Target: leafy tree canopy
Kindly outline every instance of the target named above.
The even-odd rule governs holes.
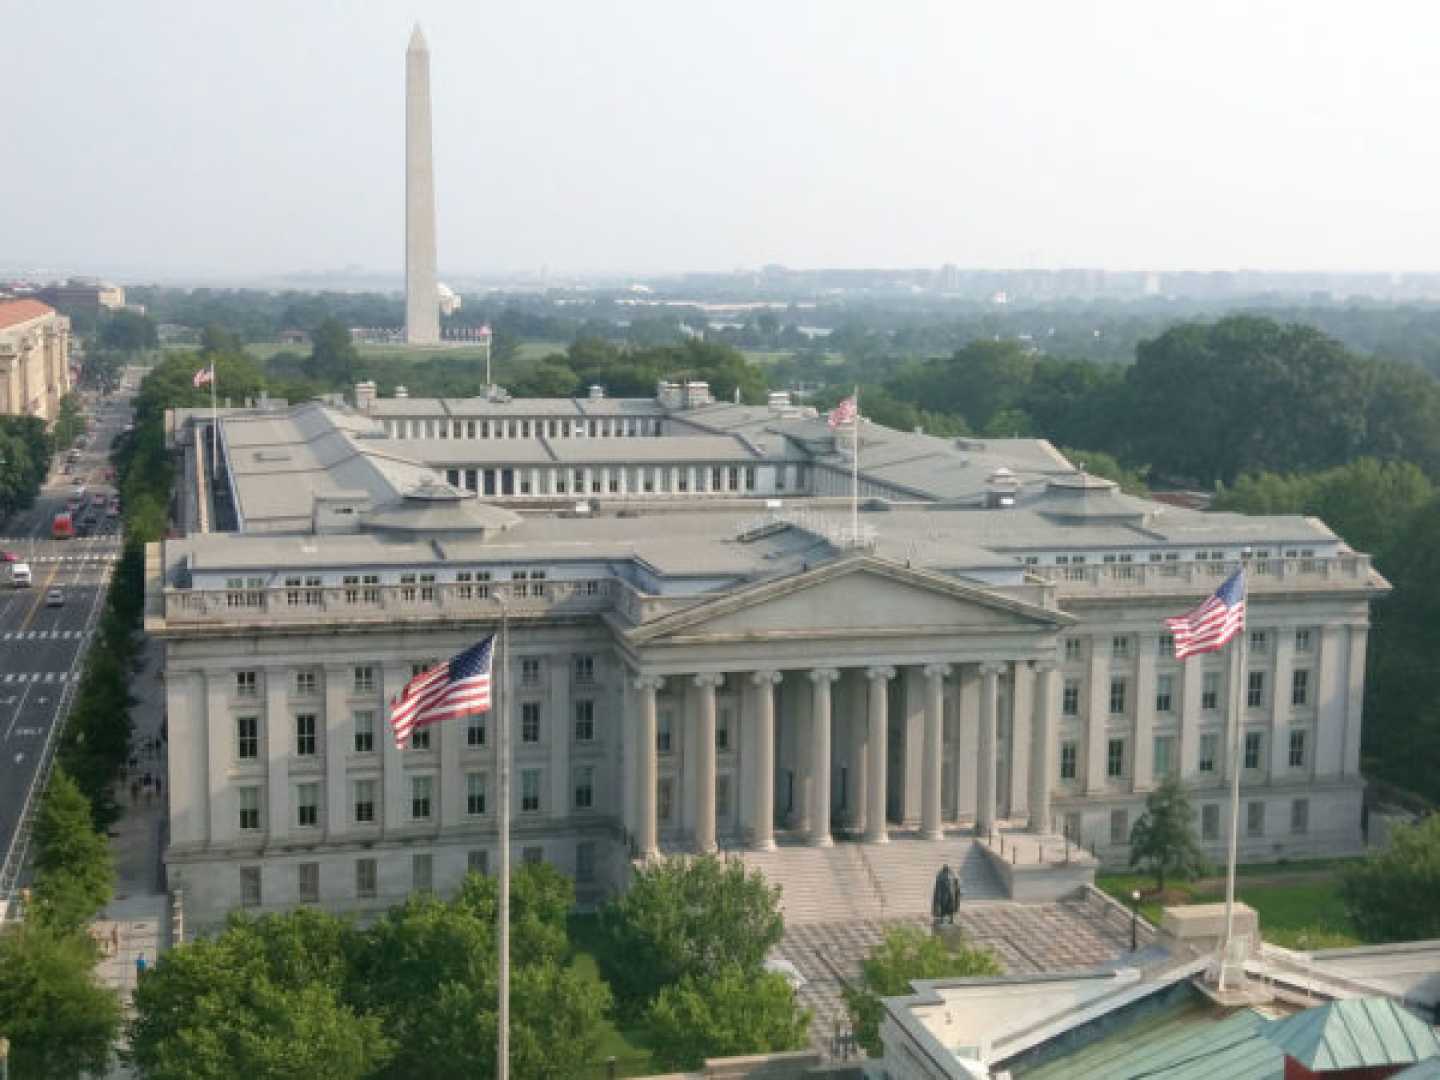
[[[107,839],[94,828],[90,802],[62,768],[55,768],[35,820],[35,874],[34,895],[40,921],[64,931],[78,930],[88,924],[113,896],[115,871]]]
[[[1145,810],[1132,828],[1130,839],[1130,866],[1140,866],[1156,877],[1157,888],[1163,891],[1167,876],[1189,878],[1204,872],[1205,862],[1194,828],[1194,811],[1185,788],[1177,776],[1171,773],[1162,784],[1147,796]]]
[[[648,1019],[655,1065],[680,1071],[699,1069],[706,1058],[804,1049],[811,1015],[796,1003],[794,993],[784,976],[770,971],[747,973],[732,965],[701,978],[689,976],[663,989],[649,1010]]]
[[[94,944],[84,933],[61,931],[37,921],[0,927],[0,1031],[11,1040],[11,1075],[17,1080],[76,1080],[84,1074],[104,1075],[110,1060],[110,1050],[121,1024],[120,1004],[114,993],[98,984],[93,971],[97,956]]]
[[[1440,814],[1432,814],[1418,825],[1396,827],[1387,848],[1371,855],[1360,865],[1347,868],[1342,880],[1342,896],[1351,920],[1365,939],[1376,942],[1419,940],[1440,937],[1440,907],[1434,900],[1440,893]]]

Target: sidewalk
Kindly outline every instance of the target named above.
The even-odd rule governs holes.
[[[153,967],[159,953],[169,946],[169,913],[167,896],[162,886],[163,831],[166,827],[169,786],[165,743],[161,741],[151,750],[150,739],[160,740],[164,708],[164,688],[160,676],[161,647],[148,639],[141,649],[142,668],[131,680],[131,691],[137,702],[132,711],[135,767],[130,769],[116,796],[125,814],[110,832],[117,873],[115,898],[93,925],[93,932],[107,954],[96,969],[102,983],[119,991],[127,1017],[137,977],[137,957],[143,954],[146,964]],[[158,797],[141,785],[132,800],[132,782],[147,775],[160,780],[162,795]],[[129,1075],[119,1069],[112,1076]]]

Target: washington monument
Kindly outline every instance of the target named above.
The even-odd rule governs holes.
[[[431,122],[429,54],[426,41],[417,23],[406,52],[406,339],[409,344],[436,344],[440,343]]]

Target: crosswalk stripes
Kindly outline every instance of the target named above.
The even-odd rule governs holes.
[[[58,672],[51,672],[26,672],[20,673],[6,672],[0,680],[5,684],[69,682],[70,672],[66,671]]]
[[[86,630],[33,630],[29,631],[7,631],[0,635],[0,641],[40,641],[44,640],[67,641],[88,640],[94,631]]]

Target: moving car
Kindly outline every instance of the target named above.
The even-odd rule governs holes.
[[[11,563],[15,563],[20,561],[19,555],[12,551],[5,550],[0,552],[0,562]]]
[[[47,607],[60,607],[64,605],[64,599],[63,590],[56,588],[52,588],[47,592],[45,603]]]
[[[31,566],[23,562],[17,562],[12,565],[10,574],[12,587],[17,588],[29,588],[32,584]]]
[[[52,539],[68,539],[75,537],[75,529],[73,520],[70,513],[56,514],[52,522]]]

